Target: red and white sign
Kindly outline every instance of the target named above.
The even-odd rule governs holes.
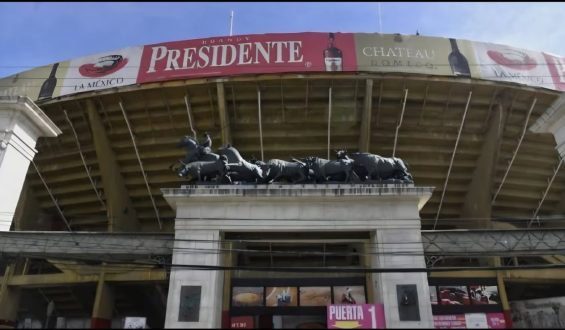
[[[467,314],[443,315],[433,315],[434,323],[434,327],[437,329],[467,329],[476,328],[503,329],[507,328],[505,319],[503,313],[471,313]]]
[[[379,329],[386,328],[384,313],[384,304],[359,304],[357,305],[328,305],[327,310],[327,329]]]
[[[237,317],[231,317],[230,322],[230,328],[233,329],[253,329],[254,327],[254,321],[253,316],[239,316]]]
[[[491,329],[505,329],[507,328],[506,321],[504,315],[504,313],[488,313],[486,314],[487,318],[488,326]]]
[[[565,91],[565,58],[552,55],[543,52],[543,54],[547,62],[548,69],[550,73],[555,86],[554,85],[554,89],[562,91]]]
[[[131,47],[110,52],[103,53],[71,60],[68,65],[67,72],[62,85],[60,95],[64,95],[115,87],[135,84],[143,47]]]
[[[307,33],[247,35],[188,40],[148,45],[144,47],[137,83],[177,79],[247,74],[325,71],[324,51],[329,45],[329,33]],[[357,71],[354,36],[350,33],[334,33],[334,45],[343,51],[342,71]]]
[[[433,315],[434,323],[434,327],[437,329],[465,329],[466,325],[465,314],[459,314],[455,315]]]
[[[497,44],[478,42],[472,42],[474,48],[478,67],[479,65],[480,78],[490,80],[494,80],[512,82],[533,86],[537,86],[550,89],[554,89],[554,83],[550,73],[546,64],[546,60],[541,52],[536,52]]]

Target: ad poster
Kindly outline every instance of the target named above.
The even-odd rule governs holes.
[[[439,286],[439,301],[441,305],[470,305],[470,301],[466,286]]]
[[[332,301],[331,296],[331,287],[300,287],[300,306],[325,306],[331,304]]]
[[[554,85],[553,89],[561,91],[565,91],[565,58],[545,53],[543,53],[544,57],[546,60],[547,66],[552,78]]]
[[[466,329],[466,323],[465,314],[458,314],[454,315],[433,315],[434,323],[434,327],[437,329]]]
[[[239,316],[235,317],[231,317],[230,320],[230,328],[233,329],[254,329],[254,320],[253,316]]]
[[[263,306],[264,287],[233,287],[232,296],[232,306],[244,307],[253,306]]]
[[[510,302],[510,307],[512,314],[512,322],[513,328],[544,328],[561,329],[565,328],[565,297],[556,297],[552,298],[536,299]]]
[[[478,42],[474,42],[473,45],[477,59],[480,64],[480,74],[477,78],[517,83],[532,86],[554,89],[555,85],[550,72],[545,58],[541,52],[531,51],[497,44]]]
[[[365,294],[365,290],[364,286],[333,286],[334,294],[334,303],[339,304],[366,304]]]
[[[126,48],[55,63],[39,67],[0,79],[0,96],[12,95],[27,96],[33,100],[47,100],[54,97],[130,85],[172,80],[260,74],[346,72],[399,73],[484,79],[565,91],[565,58],[557,55],[491,43],[449,38],[394,34],[321,32],[305,32],[301,33],[280,33],[228,36],[168,42]]]
[[[471,69],[476,62],[472,50],[471,45],[468,41],[443,38],[392,34],[355,33],[355,37],[358,71],[383,72],[416,73],[431,75],[457,76],[472,77]]]
[[[0,79],[0,96],[28,96],[32,101],[49,99],[53,97],[59,96],[65,75],[69,66],[69,61],[56,63],[36,68],[32,70],[26,71]]]
[[[140,62],[142,47],[132,47],[118,50],[75,59],[70,61],[69,66],[64,79],[60,94],[61,96],[65,95],[129,85],[135,84]]]
[[[434,327],[437,329],[470,329],[474,328],[493,329],[503,329],[507,328],[503,313],[468,313],[466,314],[442,315],[434,315]]]
[[[267,34],[247,35],[188,40],[148,45],[144,47],[137,83],[178,79],[183,79],[250,74],[297,72],[355,71],[357,67],[356,62],[353,34],[347,33],[295,33],[291,34]]]
[[[298,306],[297,287],[266,287],[266,306],[271,307],[275,307]]]
[[[361,304],[359,305],[330,305],[327,309],[327,329],[381,329],[386,327],[384,313],[384,304]]]

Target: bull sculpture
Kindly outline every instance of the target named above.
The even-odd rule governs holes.
[[[319,183],[329,181],[339,181],[350,182],[350,178],[357,178],[353,170],[353,165],[354,161],[350,159],[329,160],[316,157],[306,157],[303,161],[307,164],[308,168],[312,170],[314,174],[315,181]]]
[[[340,150],[336,152],[337,159],[347,159],[352,160],[354,165],[353,167],[354,171],[362,181],[373,180],[377,180],[380,182],[387,181],[384,183],[398,183],[395,181],[399,181],[403,183],[414,183],[413,179],[405,163],[402,159],[393,157],[388,158],[373,154],[364,152],[358,152],[349,154],[344,150]]]
[[[264,181],[264,176],[263,171],[260,166],[251,163],[245,160],[240,154],[238,150],[229,144],[227,146],[219,149],[219,154],[225,156],[229,160],[230,168],[230,176],[234,181],[238,181],[252,183],[258,183]]]
[[[226,156],[223,155],[215,161],[197,161],[186,164],[179,170],[178,175],[181,177],[186,177],[190,183],[190,181],[194,181],[203,182],[205,178],[211,178],[224,183],[232,183],[232,181],[228,174],[229,169],[228,160]]]
[[[336,151],[337,160],[329,160],[317,157],[308,157],[300,159],[293,158],[289,161],[278,159],[272,159],[265,162],[254,160],[248,161],[243,158],[237,149],[229,144],[218,149],[217,153],[212,152],[212,141],[209,133],[204,133],[204,140],[200,143],[195,137],[183,136],[176,146],[187,149],[185,158],[170,166],[171,170],[175,171],[179,177],[185,178],[192,182],[204,183],[209,182],[231,183],[235,182],[250,183],[262,183],[285,182],[294,183],[321,182],[346,182],[375,181],[379,183],[413,183],[413,179],[408,170],[406,163],[400,158],[388,158],[373,154],[362,152],[348,153],[344,150]]]
[[[266,175],[264,181],[266,183],[278,182],[280,180],[285,180],[292,183],[301,183],[307,181],[310,176],[309,169],[306,163],[293,158],[292,162],[276,159],[272,159],[265,163],[266,162],[255,160],[251,162],[259,166],[260,166],[263,171]]]

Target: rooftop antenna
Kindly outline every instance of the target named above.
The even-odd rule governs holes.
[[[230,25],[229,36],[232,36],[233,28],[233,21],[234,11],[232,10],[230,14]]]
[[[381,8],[381,3],[379,2],[377,3],[378,7],[378,12],[379,28],[379,33],[382,33],[382,25]]]

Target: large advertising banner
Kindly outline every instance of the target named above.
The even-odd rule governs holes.
[[[359,304],[357,305],[329,305],[327,309],[327,329],[379,329],[386,328],[384,313],[384,304]]]
[[[555,85],[550,72],[544,55],[540,52],[536,52],[497,44],[478,42],[474,42],[473,45],[480,69],[480,74],[477,78],[492,80],[511,82],[532,86],[555,89]]]
[[[34,101],[46,99],[60,95],[60,91],[63,84],[63,79],[69,66],[69,61],[56,63],[36,68],[9,76],[0,80],[0,96],[26,96]]]
[[[560,90],[561,91],[565,91],[565,58],[557,56],[551,54],[543,53],[547,63],[548,69],[551,75],[551,77],[554,83],[554,87],[552,89]]]
[[[61,90],[60,95],[64,95],[115,87],[135,84],[137,79],[142,51],[144,47],[132,47],[98,54],[71,60],[66,73]]]
[[[471,68],[476,63],[470,42],[463,40],[394,34],[355,33],[355,37],[358,71],[413,73],[432,75],[461,76],[471,77],[472,73]]]
[[[511,301],[510,306],[512,314],[512,324],[513,328],[546,328],[561,329],[565,328],[565,297],[556,297],[552,298],[537,299],[518,301]]]
[[[561,91],[565,91],[565,57],[491,43],[467,41],[459,39],[395,34],[363,33],[335,33],[307,32],[300,33],[260,34],[185,40],[125,48],[43,66],[0,79],[0,95],[12,95],[27,96],[34,100],[42,100],[65,95],[129,85],[171,80],[274,73],[339,72],[359,72],[399,73],[467,77],[515,83]]]
[[[248,74],[296,72],[353,71],[357,70],[353,34],[347,33],[315,33],[310,33],[244,35],[179,41],[148,45],[144,46],[137,83],[142,83],[154,81]]]

